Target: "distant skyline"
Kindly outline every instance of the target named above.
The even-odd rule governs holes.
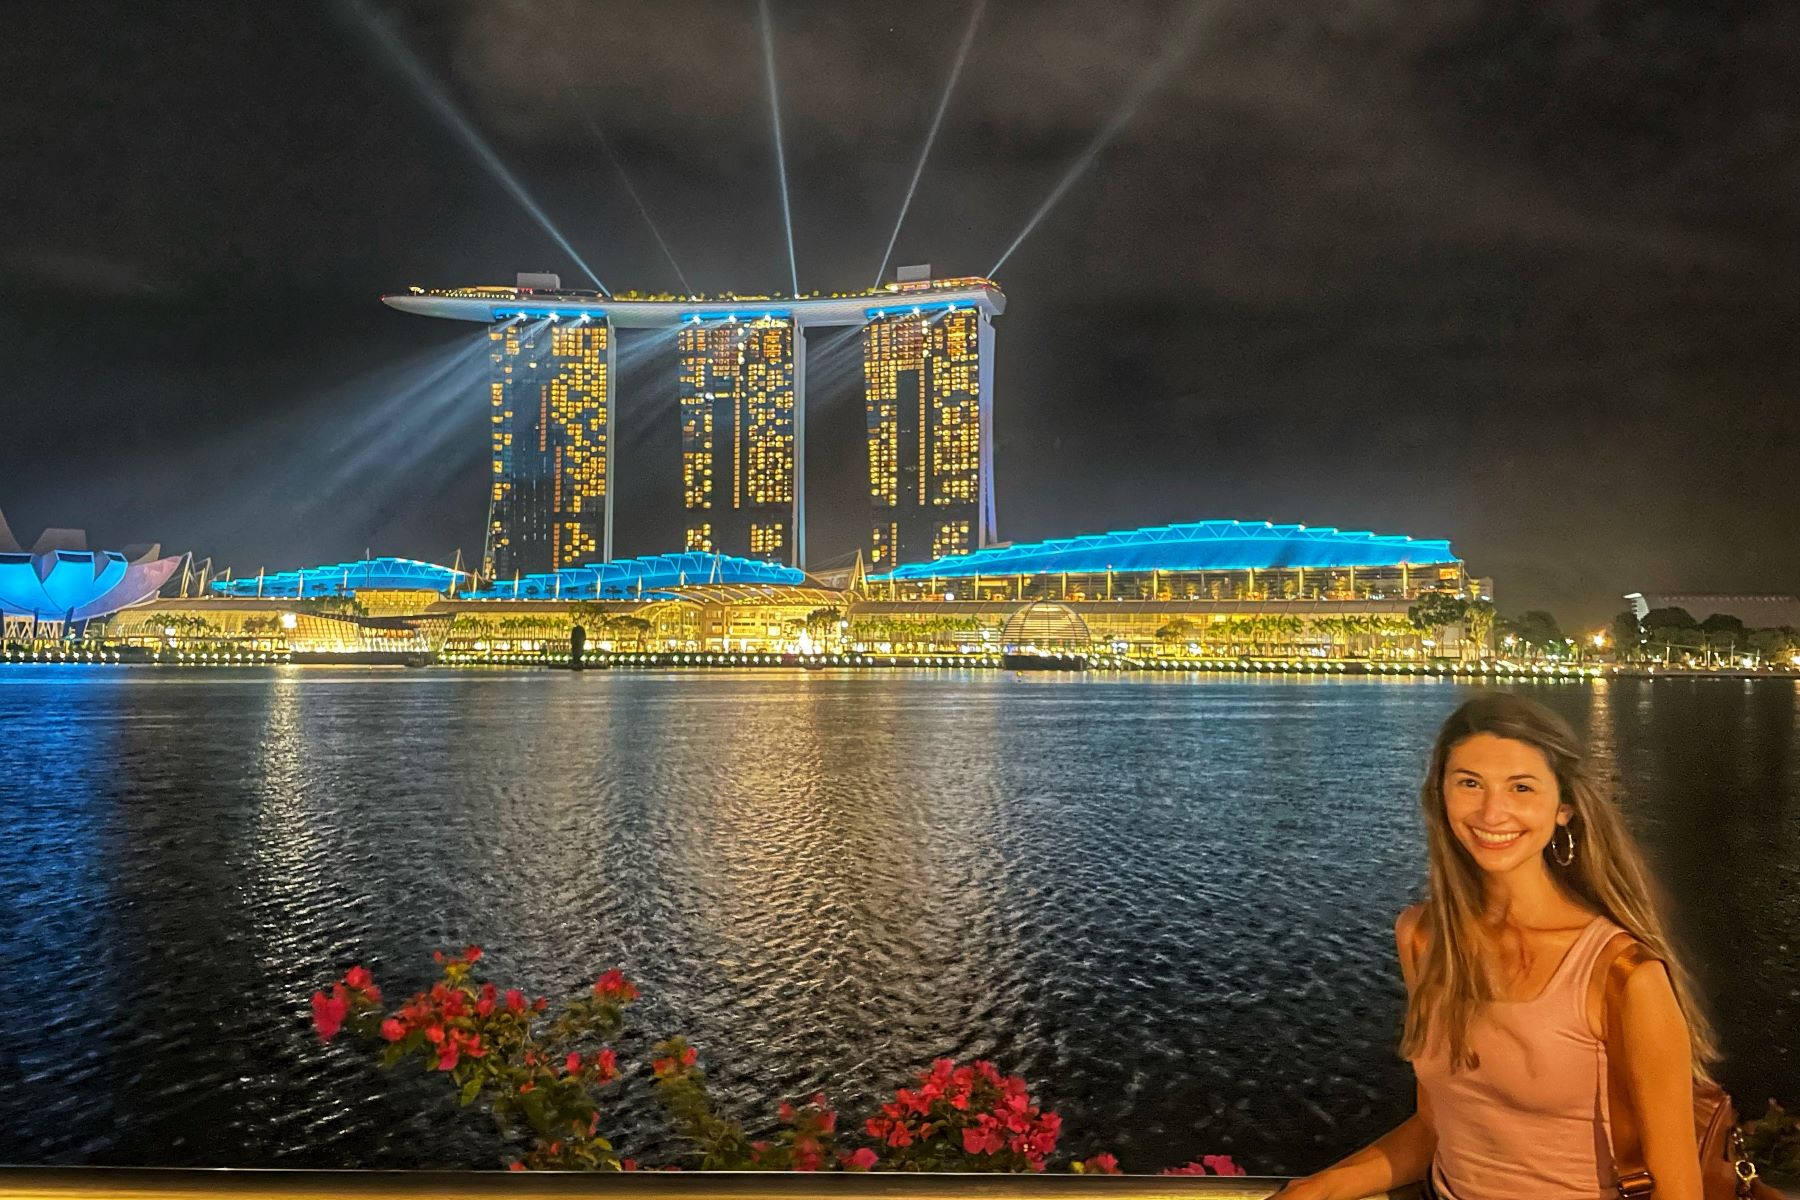
[[[1775,4],[1508,5],[991,2],[985,6],[889,265],[929,261],[938,275],[985,273],[1101,133],[1118,130],[999,272],[1010,303],[996,323],[995,463],[1000,537],[1024,540],[1211,518],[1289,521],[1450,539],[1474,573],[1495,578],[1502,612],[1549,607],[1569,625],[1598,625],[1633,591],[1800,592],[1793,478],[1800,425],[1800,12]],[[45,525],[84,525],[98,545],[155,541],[248,571],[384,553],[478,558],[486,506],[486,414],[470,373],[453,364],[471,329],[387,312],[375,297],[414,284],[509,283],[519,269],[585,275],[419,94],[349,3],[267,6],[77,4],[18,7],[0,57],[11,91],[0,118],[0,330],[10,361],[0,380],[0,509],[26,541]],[[790,268],[754,0],[369,3],[579,254],[614,289],[786,292]],[[970,0],[882,8],[772,0],[798,284],[847,291],[872,282],[967,26]],[[619,554],[680,547],[673,342],[621,340]],[[811,558],[820,563],[864,544],[859,362],[809,337]]]

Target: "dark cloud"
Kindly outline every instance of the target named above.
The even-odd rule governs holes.
[[[109,299],[171,298],[177,293],[174,284],[150,275],[142,264],[92,251],[51,246],[18,246],[0,253],[0,277],[9,278],[14,286],[21,289],[59,291]]]
[[[1796,449],[1800,254],[1800,12],[1787,5],[1677,0],[1521,5],[1490,0],[1106,3],[991,0],[894,257],[964,273],[989,266],[1141,77],[1191,22],[1193,45],[1006,265],[998,367],[997,469],[1002,532],[1019,538],[1205,516],[1261,517],[1449,536],[1511,607],[1552,604],[1580,621],[1604,616],[1620,592],[1647,588],[1800,589],[1787,483]],[[288,482],[363,384],[460,332],[376,310],[373,293],[405,284],[503,280],[520,267],[577,271],[394,73],[348,8],[172,6],[25,8],[0,53],[14,89],[0,115],[1,263],[16,311],[0,315],[16,359],[0,403],[56,402],[32,448],[0,445],[1,500],[21,517],[182,541],[244,563],[333,558],[365,546],[443,557],[478,537],[482,486],[478,421],[466,456],[251,522],[199,518],[194,508],[260,492],[218,468],[221,455]],[[742,0],[501,1],[378,5],[580,251],[613,286],[671,286],[675,278],[593,136],[602,127],[688,276],[701,288],[773,289],[788,275],[753,2]],[[875,270],[969,11],[966,0],[876,6],[779,0],[773,3],[801,282],[824,289],[866,283]],[[673,422],[657,422],[664,367],[647,361],[625,376],[620,419],[635,424],[620,530],[630,550],[659,548],[676,535]],[[819,555],[858,541],[855,371],[818,390],[809,494],[837,498],[811,521]],[[93,468],[96,449],[137,466]]]

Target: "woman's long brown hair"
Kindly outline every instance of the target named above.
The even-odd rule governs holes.
[[[1629,932],[1664,963],[1689,1030],[1695,1071],[1704,1077],[1707,1064],[1718,1060],[1714,1034],[1699,1004],[1693,981],[1672,946],[1655,888],[1642,855],[1611,799],[1594,779],[1578,737],[1563,719],[1540,704],[1509,693],[1489,693],[1467,701],[1446,720],[1437,738],[1420,794],[1428,851],[1428,892],[1421,919],[1424,944],[1406,1014],[1401,1050],[1408,1059],[1420,1056],[1437,1036],[1446,1038],[1453,1071],[1479,1064],[1469,1045],[1469,1027],[1481,1006],[1496,999],[1496,986],[1484,945],[1491,942],[1482,921],[1485,905],[1482,873],[1450,829],[1443,788],[1445,765],[1454,746],[1480,733],[1525,743],[1542,752],[1554,771],[1561,802],[1574,809],[1569,826],[1579,845],[1573,864],[1561,867],[1545,852],[1547,870],[1568,894]]]

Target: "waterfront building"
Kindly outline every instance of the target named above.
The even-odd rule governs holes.
[[[530,319],[514,315],[490,327],[490,426],[492,474],[483,560],[484,573],[493,578],[532,570],[553,570],[610,555],[612,530],[610,482],[612,333],[609,323],[578,314],[566,321],[556,315]]]
[[[1413,600],[1421,591],[1438,590],[1488,598],[1489,586],[1471,578],[1447,541],[1265,522],[1212,520],[985,548],[978,552],[905,565],[867,577],[870,594],[888,599],[919,598],[1006,600],[1146,601]]]
[[[297,599],[342,596],[367,596],[371,593],[418,593],[453,596],[468,589],[470,575],[452,568],[409,558],[380,557],[363,560],[335,563],[282,572],[260,572],[253,576],[212,581],[208,588],[216,596],[242,598]]]
[[[352,599],[365,609],[373,602],[386,607],[409,606],[395,611],[419,611],[440,601],[473,601],[641,599],[648,593],[690,585],[743,585],[796,586],[808,583],[805,574],[792,567],[713,553],[681,552],[641,556],[492,581],[474,591],[470,575],[446,566],[407,558],[383,557],[219,580],[209,584],[212,596],[243,600],[307,600]]]
[[[532,574],[516,580],[497,580],[470,598],[478,600],[542,600],[641,599],[646,595],[693,585],[727,586],[792,587],[806,584],[807,578],[799,569],[747,558],[695,551],[687,551],[590,564],[553,573]]]
[[[680,463],[686,547],[806,566],[805,422],[805,330],[823,327],[863,328],[870,497],[876,511],[872,549],[879,567],[979,549],[995,540],[991,423],[994,333],[991,319],[1004,311],[1006,298],[994,282],[980,277],[929,279],[917,268],[902,271],[902,280],[869,290],[803,297],[642,295],[563,289],[555,276],[520,275],[516,287],[469,287],[383,296],[383,303],[407,313],[487,324],[495,344],[493,488],[484,571],[491,578],[546,571],[612,557],[611,364],[616,331],[680,328]],[[552,332],[587,329],[571,354],[588,365],[579,372],[561,358]],[[557,393],[568,403],[556,409],[544,399]],[[549,337],[553,354],[534,353]]]
[[[1491,583],[1471,576],[1447,541],[1264,522],[1207,521],[975,550],[875,574],[856,572],[831,588],[791,566],[742,557],[690,551],[597,563],[494,581],[472,593],[451,569],[397,558],[216,583],[210,599],[164,599],[133,613],[119,635],[153,644],[267,646],[276,618],[352,601],[358,617],[392,617],[423,631],[414,618],[448,617],[444,652],[458,656],[565,651],[573,625],[584,624],[595,648],[689,654],[789,654],[807,650],[995,661],[1008,644],[1090,646],[1093,654],[1147,659],[1208,659],[1249,663],[1300,660],[1397,662],[1485,657],[1484,631],[1416,626],[1409,610],[1426,591],[1491,599]]]
[[[778,562],[790,557],[797,514],[795,401],[800,339],[791,318],[761,317],[750,320],[694,321],[681,328],[679,392],[685,549]]]
[[[89,549],[82,530],[48,529],[42,533],[29,551],[21,547],[0,513],[0,638],[21,641],[58,639],[93,620],[102,619],[151,599],[172,577],[182,562],[182,556],[161,556],[157,546],[118,551]]]

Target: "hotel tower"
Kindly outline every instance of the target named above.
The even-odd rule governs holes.
[[[796,510],[796,343],[799,336],[791,318],[770,317],[747,320],[692,321],[679,332],[679,392],[685,549],[716,552],[774,562],[786,561],[794,552],[798,514]]]
[[[993,318],[1005,310],[1005,296],[984,278],[930,279],[928,268],[903,268],[895,282],[868,291],[794,298],[645,298],[563,289],[556,276],[521,274],[515,287],[483,286],[383,296],[383,303],[404,312],[487,324],[491,363],[492,478],[483,571],[492,578],[559,570],[613,559],[613,356],[618,329],[675,329],[678,349],[681,494],[685,549],[806,566],[805,424],[805,329],[862,328],[871,537],[867,547],[875,570],[979,550],[995,541],[992,441]]]
[[[611,557],[610,484],[612,332],[607,322],[509,318],[490,327],[490,373],[491,479],[483,570],[491,579],[574,566]]]

